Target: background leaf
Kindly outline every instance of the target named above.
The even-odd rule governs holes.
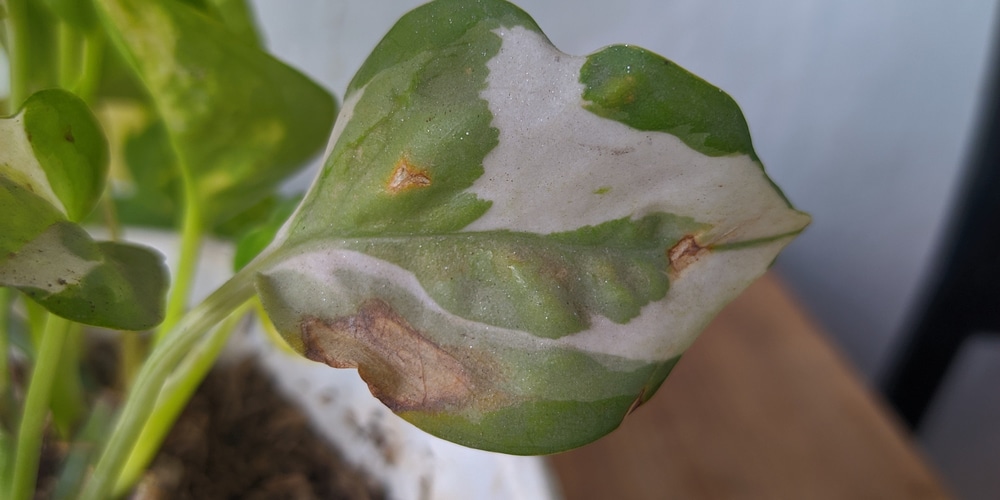
[[[97,21],[92,0],[43,0],[43,2],[60,20],[69,24],[78,30],[89,31],[97,27]]]
[[[206,222],[211,225],[229,219],[267,196],[279,181],[297,169],[324,144],[333,119],[336,104],[328,93],[308,79],[230,32],[224,25],[181,3],[173,1],[140,2],[132,0],[100,0],[99,7],[106,29],[147,88],[165,125],[173,148]]]
[[[258,222],[247,228],[248,224],[241,223],[236,226],[243,227],[237,243],[234,259],[234,270],[238,271],[260,254],[274,239],[281,227],[294,212],[301,202],[302,196],[280,199],[268,198],[269,203],[261,207],[267,211],[260,214],[253,214],[252,219]]]

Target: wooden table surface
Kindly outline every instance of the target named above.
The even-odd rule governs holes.
[[[722,311],[682,359],[655,396],[626,419],[623,426],[609,436],[583,448],[549,457],[567,500],[722,499],[901,499],[950,498],[940,481],[881,402],[809,320],[776,277],[768,274]]]

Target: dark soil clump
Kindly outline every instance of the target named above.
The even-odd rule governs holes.
[[[188,405],[166,440],[150,471],[143,480],[136,492],[140,498],[161,499],[303,499],[380,499],[386,496],[374,482],[337,455],[324,438],[313,431],[304,414],[277,392],[269,378],[251,361],[219,365],[210,373]]]

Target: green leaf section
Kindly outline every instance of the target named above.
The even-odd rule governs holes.
[[[704,225],[687,218],[659,213],[637,220],[621,219],[569,232],[542,235],[504,231],[348,241],[345,246],[394,263],[413,272],[436,303],[455,315],[490,325],[529,332],[540,337],[556,338],[587,329],[594,313],[623,324],[639,314],[642,306],[665,297],[669,284],[667,250],[685,236],[706,229]]]
[[[429,412],[400,412],[400,416],[429,433],[463,445],[515,455],[538,455],[556,453],[585,445],[609,433],[618,427],[629,412],[635,409],[637,402],[633,395],[624,395],[591,401],[531,399],[475,417],[459,413]],[[640,390],[638,405],[648,400],[665,379],[680,358],[676,357],[667,362],[635,372],[639,374],[650,373],[649,383]],[[599,368],[595,371],[574,373],[588,374],[596,379],[607,373]]]
[[[234,256],[234,270],[238,271],[248,264],[269,245],[285,222],[294,212],[301,201],[301,196],[287,199],[274,200],[266,206],[268,213],[265,217],[254,213],[255,218],[260,217],[265,221],[256,225],[250,229],[245,231],[239,237]]]
[[[102,194],[107,173],[108,155],[108,146],[97,120],[83,101],[71,93],[61,90],[53,89],[36,92],[26,101],[23,112],[24,128],[35,156],[44,171],[52,189],[62,202],[70,220],[79,221],[91,212]]]
[[[541,33],[540,29],[527,13],[510,3],[492,0],[438,0],[414,9],[401,18],[386,35],[366,60],[348,87],[345,98],[366,85],[378,74],[385,70],[389,70],[431,51],[436,51],[459,44],[471,43],[470,30],[483,26],[489,28],[521,26]],[[468,46],[470,52],[479,47]]]
[[[120,156],[119,189],[113,190],[119,221],[125,225],[132,225],[171,228],[175,225],[182,206],[182,188],[180,175],[166,129],[161,119],[141,124],[136,130],[128,130],[126,136],[121,138],[117,151]]]
[[[160,255],[146,248],[113,242],[94,242],[82,228],[68,221],[46,201],[6,178],[0,176],[0,211],[6,215],[0,221],[0,285],[17,288],[55,314],[78,322],[126,330],[141,330],[153,327],[162,320],[164,296],[167,288],[167,272]]]
[[[478,22],[484,13],[474,14],[477,3],[439,2],[423,8],[443,31],[434,31],[433,43],[405,36],[406,30],[393,29],[377,48],[351,87],[364,83],[346,102],[352,109],[332,151],[318,180],[304,201],[290,231],[290,240],[299,241],[332,236],[439,233],[460,229],[488,210],[489,204],[464,191],[483,173],[482,158],[497,145],[498,131],[490,126],[492,116],[485,101],[480,98],[488,72],[485,62],[499,50],[500,39],[489,31],[499,26],[497,20]],[[442,21],[449,5],[456,8],[452,24]],[[397,51],[405,48],[409,56],[397,64]],[[414,18],[412,13],[400,22]]]
[[[0,220],[0,259],[4,259],[21,248],[34,239],[49,226],[65,219],[65,216],[44,199],[35,195],[20,185],[0,174],[0,210],[4,215]]]
[[[625,45],[610,46],[589,56],[580,73],[580,82],[585,85],[583,97],[587,102],[586,109],[600,116],[618,121],[638,130],[664,132],[676,136],[693,149],[709,156],[745,154],[756,160],[748,128],[739,107],[732,98],[719,89],[663,57],[638,47]]]
[[[269,195],[277,183],[298,168],[325,143],[336,108],[333,97],[306,77],[261,51],[243,37],[231,33],[227,26],[187,5],[173,1],[102,0],[97,3],[104,24],[112,39],[140,77],[165,124],[169,139],[205,223],[212,225],[230,218]]]
[[[492,412],[480,418],[470,418],[462,414],[448,413],[399,412],[400,416],[428,433],[459,444],[481,449],[516,455],[538,455],[555,453],[581,446],[602,437],[617,428],[633,403],[634,397],[620,396],[599,401],[531,401]]]
[[[246,0],[211,0],[205,4],[204,10],[214,17],[218,19],[226,26],[229,31],[250,45],[258,47],[263,46],[253,14]]]
[[[97,27],[97,22],[92,0],[42,0],[46,7],[62,21],[67,23],[76,29],[86,31],[90,31]]]
[[[0,147],[0,175],[45,198],[55,207],[61,210],[69,220],[80,221],[92,210],[102,193],[108,167],[107,143],[96,119],[83,101],[67,91],[53,89],[38,92],[29,97],[20,113],[10,118],[0,120]]]

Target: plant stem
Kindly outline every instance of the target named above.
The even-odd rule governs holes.
[[[33,358],[37,352],[46,327],[49,313],[46,309],[35,301],[25,299],[23,303],[27,316],[27,321],[31,352],[28,353],[29,358]]]
[[[96,31],[86,35],[83,42],[82,69],[81,73],[72,90],[82,99],[90,105],[100,81],[104,52],[105,39],[102,32]]]
[[[8,361],[9,352],[10,318],[10,313],[13,302],[14,295],[12,289],[5,287],[0,287],[0,417],[6,414],[7,408],[4,407],[7,401],[6,397],[8,393],[10,376]],[[0,418],[0,426],[4,420]]]
[[[7,0],[6,4],[8,21],[7,26],[7,44],[10,78],[10,92],[8,103],[11,112],[16,111],[27,97],[28,85],[28,66],[29,42],[26,0]]]
[[[153,410],[151,417],[146,423],[113,489],[113,496],[117,497],[126,493],[139,479],[155,455],[178,417],[200,384],[214,364],[225,345],[231,333],[246,315],[254,301],[248,301],[235,311],[210,335],[195,347],[165,384]]]
[[[157,330],[154,344],[162,342],[165,336],[173,329],[185,312],[191,289],[204,234],[201,212],[190,181],[185,174],[184,211],[181,230],[180,253],[173,283],[170,290],[164,320]]]
[[[144,350],[143,341],[137,333],[125,331],[120,333],[119,340],[119,347],[121,354],[121,360],[119,364],[117,387],[126,393],[131,387],[132,383],[142,364],[143,358],[145,354]]]
[[[98,451],[97,446],[108,429],[114,410],[109,398],[103,395],[94,403],[92,411],[82,429],[73,439],[56,483],[52,496],[52,500],[67,500],[74,499],[82,484],[92,457]]]
[[[9,353],[10,315],[14,294],[10,288],[0,287],[0,492],[8,491],[12,471],[11,467],[12,463],[10,459],[13,455],[15,443],[7,428],[8,418],[12,418],[13,406],[13,399],[9,384],[10,378],[8,359]]]
[[[161,395],[161,390],[191,351],[202,341],[211,342],[211,338],[205,340],[205,335],[223,335],[224,331],[213,328],[254,295],[253,279],[259,269],[266,265],[269,260],[259,258],[239,272],[181,319],[171,331],[154,349],[144,364],[135,381],[109,440],[89,480],[80,496],[81,500],[104,500],[110,496],[143,429],[147,424]]]
[[[58,48],[58,78],[60,87],[67,89],[73,89],[75,84],[79,77],[80,71],[79,65],[80,57],[80,37],[76,30],[67,23],[63,21],[59,21],[57,30]]]
[[[80,370],[80,361],[84,338],[82,325],[71,321],[67,327],[69,334],[63,343],[59,366],[55,375],[50,406],[52,413],[52,421],[60,437],[67,439],[71,437],[74,428],[88,410]]]
[[[27,392],[22,417],[18,431],[17,445],[11,491],[7,498],[18,500],[31,498],[36,483],[38,462],[42,441],[42,437],[50,400],[52,386],[58,368],[62,345],[69,331],[70,321],[54,315],[49,315],[36,357]]]

